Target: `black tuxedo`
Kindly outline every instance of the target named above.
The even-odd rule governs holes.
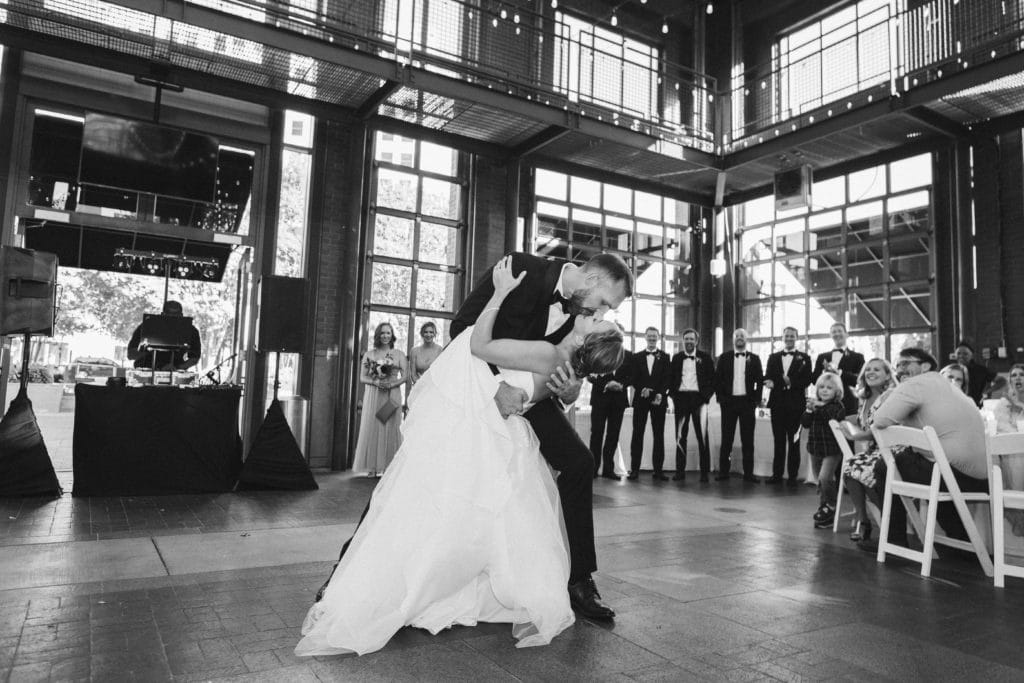
[[[674,407],[676,435],[676,457],[675,468],[677,476],[683,476],[686,468],[686,447],[689,425],[692,421],[698,445],[700,473],[705,476],[710,472],[710,456],[706,425],[703,421],[704,408],[714,393],[714,360],[710,355],[698,349],[694,353],[694,357],[697,390],[681,390],[683,374],[683,364],[687,357],[685,352],[676,353],[671,360],[670,393]]]
[[[592,385],[590,400],[591,410],[591,425],[590,448],[595,464],[595,476],[603,468],[603,475],[610,476],[614,474],[614,456],[620,433],[624,412],[627,406],[627,387],[629,383],[630,355],[628,351],[621,367],[612,375],[592,376],[587,379]],[[617,391],[608,391],[605,386],[613,380],[621,384],[623,389]]]
[[[800,419],[806,407],[806,389],[811,384],[812,364],[810,355],[794,349],[788,372],[783,372],[784,352],[780,351],[770,355],[766,364],[765,379],[771,381],[774,386],[769,395],[768,406],[771,410],[771,419],[774,441],[773,478],[781,478],[788,467],[788,476],[791,481],[797,481],[801,459],[799,437]]]
[[[721,407],[722,435],[719,463],[719,471],[721,475],[728,475],[731,469],[731,453],[737,422],[739,423],[742,454],[743,472],[745,477],[753,477],[755,410],[760,401],[763,378],[761,359],[755,354],[747,352],[744,358],[745,366],[745,395],[733,395],[734,364],[737,359],[734,350],[723,352],[717,361],[715,377],[716,394]]]
[[[555,400],[541,400],[524,414],[537,435],[542,455],[559,474],[557,481],[570,551],[570,582],[577,582],[590,576],[596,569],[592,503],[593,457],[568,420],[560,405]],[[554,333],[545,335],[551,301],[565,262],[515,252],[512,256],[512,272],[514,276],[524,271],[528,274],[502,303],[493,325],[493,338],[561,341],[571,329],[571,319]],[[457,312],[450,328],[452,339],[473,324],[493,294],[492,267],[485,272]]]
[[[858,409],[858,400],[855,394],[855,388],[859,375],[865,363],[864,355],[846,348],[838,365],[844,389],[843,405],[847,415],[856,413]],[[825,371],[825,364],[831,361],[832,350],[818,355],[811,378],[812,383],[816,383],[819,378]]]
[[[644,433],[649,415],[653,433],[653,446],[652,459],[655,476],[662,474],[664,466],[664,424],[667,407],[670,382],[670,359],[667,353],[659,349],[653,353],[654,360],[652,368],[648,369],[648,354],[646,350],[635,352],[632,356],[630,366],[630,384],[634,389],[632,403],[633,413],[630,474],[638,474],[642,459]],[[642,396],[643,389],[650,389],[652,393],[646,398]],[[660,404],[655,405],[653,401],[656,395],[661,395]]]

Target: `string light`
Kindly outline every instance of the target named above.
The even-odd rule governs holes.
[[[667,25],[667,20],[668,19],[664,20],[661,29],[662,34],[667,34],[669,30],[668,23]]]
[[[713,14],[714,10],[713,2],[708,2],[706,6],[706,14],[711,15]]]
[[[613,11],[611,18],[611,25],[614,27],[618,25],[618,21],[617,16]]]
[[[558,5],[558,0],[551,0],[551,2],[550,4],[552,9],[557,9]]]
[[[508,14],[506,9],[503,6],[500,12],[500,18],[503,20],[507,19]]]

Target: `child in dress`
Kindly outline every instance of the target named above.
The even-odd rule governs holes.
[[[810,456],[813,472],[817,479],[820,506],[813,516],[815,528],[827,528],[833,525],[837,492],[837,483],[836,472],[842,458],[842,454],[829,426],[829,420],[843,421],[846,413],[842,402],[844,388],[840,377],[833,373],[822,373],[815,385],[815,397],[807,400],[806,410],[801,419],[802,426],[808,430],[807,449]]]

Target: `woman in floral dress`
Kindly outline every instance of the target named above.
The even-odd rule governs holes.
[[[364,354],[361,364],[360,381],[365,384],[360,425],[355,455],[352,468],[354,472],[365,472],[369,477],[381,476],[393,458],[401,443],[400,427],[402,418],[402,404],[401,385],[406,382],[407,360],[402,352],[394,348],[395,336],[391,323],[383,322],[376,327],[373,338],[373,347]]]

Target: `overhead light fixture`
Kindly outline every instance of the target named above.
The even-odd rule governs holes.
[[[708,2],[706,6],[706,14],[711,15],[713,14],[714,10],[713,2]]]
[[[662,34],[667,34],[669,30],[668,23],[667,25],[667,20],[668,19],[664,20],[661,29]]]
[[[618,25],[618,21],[617,16],[613,11],[611,18],[611,25],[614,27]]]

